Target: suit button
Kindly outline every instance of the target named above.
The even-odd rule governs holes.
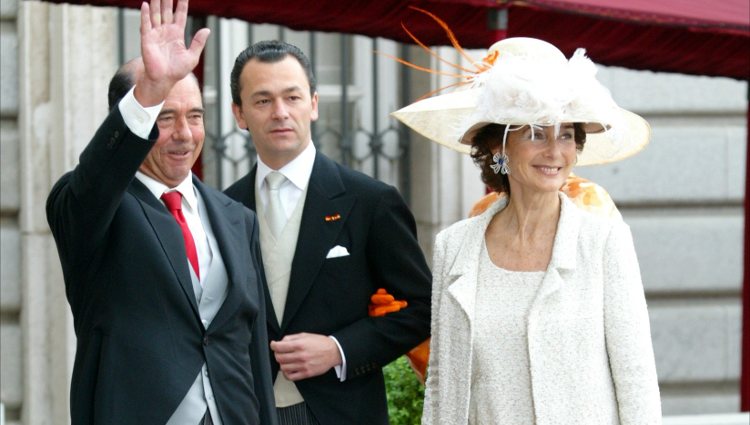
[[[207,346],[209,342],[209,340],[208,336],[204,336],[203,339],[202,344],[205,346]]]
[[[115,146],[116,142],[116,138],[115,137],[111,137],[107,145],[108,148],[113,148]]]
[[[117,130],[116,129],[113,133],[113,135],[115,138],[119,137],[119,131]]]

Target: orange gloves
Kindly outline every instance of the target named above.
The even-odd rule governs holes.
[[[400,310],[408,305],[407,301],[397,300],[383,288],[379,288],[371,297],[371,303],[368,307],[370,317],[381,317],[388,313],[395,312]]]
[[[368,308],[370,317],[379,317],[389,313],[396,312],[409,305],[405,300],[397,300],[383,288],[379,288],[371,297],[371,302]],[[424,384],[427,365],[429,354],[429,337],[406,354],[410,364],[420,381]]]
[[[425,384],[426,373],[430,350],[430,338],[428,338],[406,354],[410,365],[414,371],[421,383]]]

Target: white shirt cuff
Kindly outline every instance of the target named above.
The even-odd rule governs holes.
[[[119,102],[118,107],[123,117],[124,122],[131,132],[143,139],[147,140],[159,114],[165,102],[149,107],[144,107],[138,103],[134,96],[134,86],[128,92]]]
[[[341,365],[333,366],[337,376],[340,380],[340,382],[344,382],[346,378],[346,359],[343,350],[341,346],[335,337],[329,336],[336,344],[338,348],[342,361]]]

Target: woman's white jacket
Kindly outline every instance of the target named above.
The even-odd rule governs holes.
[[[561,194],[562,207],[550,262],[529,312],[526,324],[533,402],[536,424],[606,425],[611,424],[644,425],[661,423],[661,407],[646,305],[638,264],[629,228],[623,221],[604,219],[581,210]],[[467,425],[470,405],[473,349],[472,333],[479,257],[486,229],[492,217],[506,205],[506,198],[502,198],[480,215],[457,223],[439,233],[436,239],[433,266],[432,325],[431,350],[422,424]],[[502,424],[502,418],[487,418]]]

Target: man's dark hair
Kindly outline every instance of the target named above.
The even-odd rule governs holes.
[[[284,59],[288,56],[294,57],[300,64],[305,71],[310,89],[310,94],[312,97],[316,90],[316,81],[312,69],[311,63],[307,56],[297,47],[283,41],[275,40],[259,41],[252,45],[240,53],[236,59],[230,77],[230,86],[233,103],[240,106],[242,103],[240,96],[241,89],[240,84],[240,76],[247,62],[255,58],[261,62],[266,63],[273,63],[278,62]]]
[[[119,102],[135,84],[135,76],[132,67],[126,67],[124,64],[115,74],[110,81],[108,89],[108,104],[110,113],[116,106]]]

